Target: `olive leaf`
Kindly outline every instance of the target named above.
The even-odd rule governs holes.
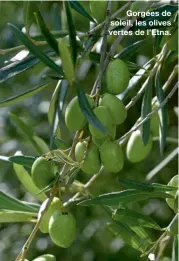
[[[23,9],[24,21],[27,34],[29,35],[29,31],[31,26],[35,19],[34,18],[33,13],[37,11],[39,9],[39,5],[42,3],[38,2],[36,2],[27,0],[25,1],[24,1],[23,5]]]
[[[71,11],[70,6],[68,1],[64,1],[64,6],[66,14],[68,26],[69,36],[70,41],[70,45],[72,49],[72,55],[74,65],[76,63],[77,53],[78,47],[76,39],[76,30],[74,25]]]
[[[105,133],[109,133],[108,132],[104,126],[103,126],[94,113],[91,107],[90,106],[85,94],[82,89],[78,86],[77,87],[77,91],[79,103],[81,110],[84,115],[85,119],[92,125],[99,130]]]
[[[147,85],[146,86],[144,95],[142,103],[141,114],[141,118],[142,120],[151,112],[152,108],[152,87],[153,81],[151,75],[148,79]],[[149,139],[150,131],[150,119],[147,119],[149,120],[142,124],[142,138],[144,145],[147,145]]]
[[[125,223],[119,222],[115,223],[107,223],[107,225],[109,229],[115,236],[120,238],[125,242],[130,245],[134,248],[143,253],[144,252],[144,241],[128,226]],[[148,246],[146,245],[145,245],[146,248]]]
[[[138,212],[131,210],[127,208],[118,208],[114,213],[112,217],[115,220],[127,223],[130,226],[135,226],[135,227],[139,226],[147,227],[160,230],[161,229],[159,225],[151,218],[150,217]]]
[[[74,10],[82,15],[88,19],[93,22],[95,22],[93,18],[92,18],[81,4],[79,1],[75,0],[69,0],[69,1],[71,8],[75,9]]]
[[[75,76],[74,67],[71,56],[70,52],[68,48],[68,45],[66,41],[62,39],[60,39],[58,43],[58,46],[60,55],[62,62],[63,70],[66,78],[70,86],[72,86],[74,81]]]
[[[55,51],[58,56],[59,53],[58,47],[58,43],[57,41],[53,35],[49,30],[45,23],[43,18],[39,10],[38,11],[34,13],[34,15],[38,24],[43,35],[50,47]]]
[[[31,156],[20,155],[16,155],[14,156],[10,156],[9,159],[10,162],[15,163],[19,165],[26,166],[24,167],[31,168],[36,158]]]
[[[166,143],[167,132],[168,128],[168,119],[166,103],[160,110],[159,116],[160,120],[160,130],[159,134],[160,150],[161,154],[163,154]],[[157,98],[159,102],[159,105],[164,101],[165,97],[164,91],[162,87],[161,78],[161,66],[159,66],[159,67],[156,74],[155,81],[155,85]]]
[[[29,193],[39,200],[43,202],[47,197],[44,193],[42,194],[37,195],[40,191],[35,185],[31,177],[24,167],[20,165],[14,163],[13,166],[15,172],[17,177],[21,183],[22,183],[26,190],[30,192]]]
[[[83,206],[99,205],[114,206],[125,206],[126,204],[130,204],[136,202],[151,198],[174,198],[170,194],[161,192],[147,192],[134,189],[129,189],[127,190],[126,190],[118,192],[114,192],[100,195],[97,197],[92,199],[88,199],[80,202],[78,205]]]
[[[28,37],[19,30],[16,26],[12,24],[8,24],[17,38],[28,48],[31,53],[32,53],[37,57],[46,65],[56,72],[61,75],[63,75],[62,69],[52,60],[44,53],[35,45],[33,43]]]
[[[4,107],[12,105],[18,102],[24,101],[26,99],[30,97],[31,97],[44,89],[48,87],[50,82],[46,82],[48,83],[43,84],[28,91],[26,91],[17,95],[4,100],[0,101],[0,107]]]
[[[34,213],[34,214],[38,213],[37,209],[35,207],[31,206],[25,202],[23,202],[10,195],[6,193],[1,190],[0,191],[0,210],[5,210],[20,211]]]
[[[25,222],[34,222],[35,218],[36,220],[37,214],[38,213],[32,213],[20,211],[16,211],[12,210],[14,211],[4,210],[0,210],[0,223],[11,223],[16,222],[14,223]]]

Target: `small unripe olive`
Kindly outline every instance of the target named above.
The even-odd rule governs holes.
[[[119,59],[115,59],[115,60],[110,62],[107,68],[106,75],[107,86],[106,87],[108,92],[115,95],[118,94],[122,93],[127,87],[129,83],[130,78],[130,74],[127,66],[123,61]]]
[[[50,205],[48,209],[45,213],[40,224],[40,227],[39,227],[42,233],[48,233],[48,229],[50,217],[52,216],[54,212],[58,210],[58,212],[59,210],[60,212],[63,207],[63,205],[60,199],[56,197],[54,197],[53,200]],[[47,198],[42,204],[40,208],[39,214],[42,210],[43,210],[46,205],[46,204],[48,200]]]
[[[147,145],[144,145],[142,139],[141,135],[140,130],[136,130],[138,131],[134,131],[129,139],[126,150],[126,152],[128,160],[134,163],[139,162],[145,159],[149,154],[152,148],[152,137],[150,134],[149,139]]]
[[[32,166],[31,172],[33,181],[36,186],[40,189],[42,189],[49,185],[53,180],[55,177],[56,168],[53,162],[48,161],[43,157],[38,157],[34,162]]]
[[[106,107],[110,113],[112,118],[113,124],[117,125],[123,123],[127,116],[127,110],[126,110],[124,105],[122,101],[115,96],[111,94],[105,93],[100,102],[100,105]]]
[[[65,113],[65,122],[68,129],[72,132],[74,132],[83,128],[87,123],[87,122],[82,112],[79,104],[78,97],[74,97],[70,102],[67,107]],[[92,98],[91,99],[89,95],[86,95],[86,97],[92,109],[94,106],[94,102]]]
[[[55,256],[54,256],[50,254],[46,254],[41,256],[40,256],[34,259],[33,261],[56,261],[56,260]]]
[[[76,231],[76,223],[74,218],[72,214],[68,212],[63,212],[61,213],[57,211],[51,216],[49,223],[49,232],[51,240],[57,245],[64,248],[68,248],[72,243],[74,239]]]
[[[178,179],[179,175],[175,175],[169,182],[168,185],[171,186],[178,188]],[[174,210],[175,200],[175,199],[167,198],[166,201],[169,207]],[[169,194],[170,194],[174,196],[175,196],[176,192],[172,191],[170,191]],[[177,201],[177,196],[176,198]]]
[[[119,144],[115,141],[105,141],[100,148],[100,155],[101,161],[103,165],[105,170],[111,172],[119,172],[123,167],[124,162],[124,158],[122,149]]]
[[[85,141],[81,142],[79,142],[76,144],[75,151],[75,157],[78,162],[82,162],[82,159],[83,161],[85,151],[87,150],[87,155],[82,166],[82,170],[86,173],[90,175],[94,174],[99,172],[101,165],[100,159],[99,156],[99,152],[97,146],[94,144],[90,144],[88,150],[87,147],[87,142]]]
[[[178,234],[178,213],[177,213],[167,228],[167,231],[169,235],[174,236]]]
[[[96,22],[103,22],[101,21],[105,20],[107,8],[107,3],[109,3],[105,0],[101,1],[97,1],[91,0],[89,4],[90,4],[90,8],[92,16],[98,21]],[[118,6],[118,2],[113,1],[112,4],[111,9],[111,13],[113,13],[117,10]]]
[[[111,135],[113,138],[115,134],[115,127],[113,126],[111,116],[107,108],[103,106],[100,106],[96,108],[95,107],[94,112],[96,116],[104,127],[108,130],[109,134],[108,135]],[[92,135],[99,139],[106,137],[107,135],[107,134],[99,130],[93,126],[94,125],[89,124],[89,129]]]
[[[107,137],[106,137],[99,139],[94,136],[92,136],[92,140],[95,145],[99,148],[107,139]]]

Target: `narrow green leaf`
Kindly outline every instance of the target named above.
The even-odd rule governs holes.
[[[160,48],[161,50],[160,45],[161,41],[163,36],[161,35],[155,35],[154,39],[154,43],[153,48],[154,56],[156,56],[159,52]]]
[[[176,235],[173,242],[172,253],[172,261],[178,261],[179,255],[178,256],[179,252],[179,235]]]
[[[61,39],[60,39],[58,43],[58,47],[59,49],[60,55],[62,62],[63,70],[66,78],[70,86],[72,86],[75,79],[74,65],[73,64],[70,52],[68,48],[68,46],[65,40]]]
[[[9,159],[9,157],[0,155],[0,159],[1,161],[10,162]]]
[[[30,168],[32,167],[32,165],[36,158],[31,156],[17,155],[15,156],[10,156],[9,159],[10,162],[15,163],[19,165],[20,165]]]
[[[100,37],[95,35],[91,35],[93,36],[89,36],[87,40],[85,41],[84,45],[84,49],[81,55],[81,58],[83,58],[88,55],[89,55],[91,50],[96,42],[98,41]]]
[[[0,209],[7,210],[22,211],[24,212],[37,213],[37,210],[31,206],[27,204],[26,203],[19,200],[0,190]]]
[[[125,224],[124,224],[120,222],[116,223],[107,223],[107,225],[110,231],[117,237],[121,238],[123,241],[131,246],[141,252],[144,252],[143,243],[139,236],[132,230],[131,231],[130,227]]]
[[[61,150],[69,148],[69,146],[66,142],[59,138],[55,138],[54,141],[58,149],[63,149]]]
[[[30,90],[17,95],[9,98],[2,101],[0,101],[0,107],[3,107],[12,105],[18,102],[24,101],[26,99],[30,97],[31,97],[44,89],[49,86],[49,82],[44,84],[43,84]]]
[[[151,77],[150,78],[149,76],[148,81],[145,91],[142,103],[141,114],[141,118],[142,120],[151,112],[152,108],[152,87],[153,81]],[[150,133],[150,118],[149,120],[145,122],[142,126],[142,138],[144,145],[147,145]]]
[[[20,31],[17,27],[12,24],[9,24],[10,27],[15,35],[29,50],[31,52],[37,57],[46,65],[61,75],[63,75],[62,69],[52,60],[44,53],[35,45],[32,42],[27,36]]]
[[[17,126],[21,131],[26,138],[30,141],[34,148],[37,152],[37,153],[41,155],[43,153],[41,149],[38,145],[36,141],[34,140],[33,135],[34,135],[32,130],[30,126],[27,125],[27,124],[14,114],[10,112],[9,111],[9,116],[10,118]]]
[[[103,194],[97,197],[92,199],[88,199],[78,203],[78,205],[83,206],[97,205],[116,206],[124,206],[127,204],[128,204],[140,201],[151,198],[172,198],[174,197],[169,194],[160,192],[155,192],[149,193],[151,192],[146,192],[134,189],[130,189],[122,191],[105,194]]]
[[[78,48],[76,38],[76,31],[73,21],[72,14],[70,8],[69,3],[68,1],[64,1],[64,5],[66,13],[67,20],[69,33],[70,43],[72,50],[73,63],[75,64],[77,56],[77,50]]]
[[[32,213],[20,211],[14,211],[4,210],[0,210],[0,223],[11,223],[28,222],[32,222],[35,218],[36,220],[37,214],[38,213]]]
[[[37,199],[43,202],[47,197],[46,196],[44,193],[42,193],[37,196],[37,195],[40,191],[35,185],[33,181],[32,180],[31,176],[29,174],[23,166],[17,164],[13,164],[13,167],[17,177],[27,191],[31,194]]]
[[[142,243],[146,250],[146,246],[150,246],[148,245],[152,244],[152,240],[149,236],[147,232],[146,232],[144,228],[136,225],[137,226],[132,226],[128,225],[127,221],[126,223],[131,229],[132,230],[139,236],[142,241]]]
[[[54,36],[51,33],[46,25],[42,16],[39,10],[37,10],[39,11],[34,13],[34,14],[37,22],[40,28],[41,32],[45,38],[50,47],[55,51],[57,55],[59,54],[58,45],[58,43]]]
[[[160,145],[160,151],[163,156],[164,149],[166,144],[166,140],[168,127],[168,120],[167,109],[166,104],[160,109],[159,113],[160,123],[160,130],[159,134],[160,140],[159,139]],[[157,98],[159,102],[159,105],[164,101],[165,97],[165,95],[162,87],[161,78],[161,67],[160,65],[156,74],[155,81],[155,85]]]
[[[89,104],[85,94],[82,89],[78,86],[77,87],[77,91],[79,103],[81,109],[84,116],[89,123],[99,130],[105,133],[109,133],[108,132],[104,126],[103,126],[94,113],[92,109]]]
[[[132,180],[126,179],[118,179],[120,184],[127,187],[134,189],[137,189],[142,191],[153,192],[160,192],[164,193],[169,192],[176,192],[178,188],[170,186],[161,184],[154,183],[150,184],[143,183]]]
[[[139,40],[141,41],[138,41],[124,48],[123,48],[121,52],[115,56],[115,58],[122,59],[128,58],[129,57],[135,54],[136,52],[141,46],[143,44],[147,41],[144,40]]]
[[[37,11],[39,8],[39,6],[40,2],[35,2],[27,0],[25,2],[24,0],[23,7],[23,13],[25,26],[27,34],[29,35],[29,31],[31,26],[35,19],[34,18],[33,13]]]
[[[41,149],[42,153],[44,154],[48,152],[49,152],[49,148],[45,141],[41,138],[35,135],[34,134],[33,138],[38,145]]]
[[[138,212],[131,210],[127,208],[118,208],[114,213],[112,217],[114,218],[112,219],[119,221],[127,223],[127,225],[132,226],[142,226],[151,228],[160,230],[160,226],[151,218],[150,217]]]
[[[29,69],[40,62],[39,59],[33,56],[30,56],[18,62],[14,62],[6,66],[1,68],[0,71],[0,83],[1,83],[23,72]],[[55,53],[51,51],[46,51],[45,54],[48,54],[50,56]]]
[[[90,20],[90,21],[95,22],[94,20],[88,13],[84,8],[79,2],[80,1],[75,0],[71,0],[69,1],[71,8],[72,8],[77,12],[79,13]]]

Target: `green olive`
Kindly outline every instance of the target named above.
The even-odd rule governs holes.
[[[177,213],[167,228],[167,231],[169,235],[174,236],[178,234],[178,213]]]
[[[82,170],[86,173],[90,175],[92,175],[99,172],[101,165],[100,159],[99,156],[99,152],[97,146],[94,144],[90,144],[89,148],[87,149],[87,142],[85,141],[81,142],[79,142],[76,144],[75,151],[75,155],[76,159],[78,162],[82,162],[82,159],[83,161],[85,151],[87,150],[87,153],[86,157],[82,166]]]
[[[136,130],[138,131],[134,131],[129,139],[126,150],[126,152],[128,160],[134,163],[139,162],[145,159],[149,154],[152,148],[152,137],[150,134],[148,144],[145,146],[143,143],[140,130]]]
[[[55,177],[56,168],[53,162],[48,161],[43,157],[38,157],[34,162],[32,166],[31,172],[33,181],[36,186],[40,189],[42,189],[49,185],[53,180]]]
[[[179,175],[176,175],[169,181],[168,186],[172,186],[178,188],[178,179]],[[174,210],[175,204],[175,199],[167,198],[166,201],[169,207]],[[176,193],[177,194],[179,194],[174,191],[173,191],[169,193],[171,194],[171,195],[175,197],[175,195],[176,195],[176,199],[177,201],[177,197]]]
[[[61,213],[57,211],[51,216],[49,223],[49,232],[51,240],[57,245],[64,248],[68,248],[72,243],[74,239],[76,231],[76,223],[74,218],[72,214],[68,212],[63,212]]]
[[[111,94],[105,93],[100,102],[101,107],[102,106],[105,106],[107,108],[111,115],[113,123],[114,124],[116,125],[121,124],[123,123],[127,116],[127,110],[126,110],[124,105],[122,101],[115,96]]]
[[[82,112],[79,104],[78,97],[74,97],[68,105],[66,109],[65,116],[65,122],[68,129],[72,132],[74,132],[83,128],[87,123],[87,122]],[[86,95],[88,101],[92,109],[94,106],[94,102],[92,98],[91,99],[89,95]]]
[[[59,210],[60,212],[63,207],[63,205],[60,199],[56,197],[54,197],[53,200],[50,205],[48,209],[45,213],[40,224],[40,227],[39,227],[42,233],[48,233],[48,229],[50,217],[52,216],[54,212],[58,210]],[[46,204],[48,200],[48,199],[44,201],[41,206],[40,209],[39,213],[43,210],[46,205]]]
[[[111,116],[107,108],[103,106],[100,106],[96,108],[95,107],[94,112],[95,114],[101,123],[108,131],[110,136],[112,136],[113,139],[115,136],[116,127],[112,124],[112,121]],[[94,125],[89,124],[89,129],[92,135],[93,137],[94,135],[97,139],[101,139],[107,136],[107,133],[105,133],[99,130],[93,126]]]
[[[115,141],[105,141],[100,148],[100,155],[101,161],[103,165],[105,170],[109,172],[119,172],[123,167],[124,162],[124,158],[122,149],[119,144]]]
[[[40,256],[34,259],[33,261],[56,261],[56,260],[55,256],[54,256],[50,254],[46,254],[41,256]]]
[[[127,66],[123,61],[119,59],[115,59],[115,60],[110,62],[107,68],[106,77],[107,86],[106,86],[108,93],[116,95],[122,93],[127,87],[129,83],[130,78],[130,74]]]

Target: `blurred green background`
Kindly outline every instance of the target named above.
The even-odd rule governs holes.
[[[147,258],[140,259],[140,253],[124,243],[122,240],[116,238],[109,232],[105,226],[108,220],[108,216],[103,211],[100,207],[79,207],[74,204],[69,208],[76,218],[77,226],[77,233],[76,238],[72,246],[68,249],[63,249],[58,247],[53,244],[48,236],[43,234],[39,231],[26,257],[30,260],[44,253],[50,253],[55,255],[58,261],[70,261],[74,260],[85,261],[131,261],[147,260]],[[0,108],[0,155],[13,155],[16,151],[20,150],[26,155],[36,155],[33,148],[10,120],[8,116],[9,111],[14,113],[20,117],[42,138],[49,144],[51,131],[47,116],[50,100],[58,80],[52,80],[50,86],[41,92],[34,96],[10,107]],[[119,191],[121,188],[117,180],[118,177],[132,179],[137,181],[146,182],[146,177],[148,173],[176,148],[177,144],[168,142],[163,157],[160,154],[158,141],[155,141],[152,151],[147,159],[138,164],[132,164],[126,160],[122,171],[118,174],[103,173],[97,180],[90,190],[95,196],[105,192]],[[32,229],[33,225],[26,223],[27,224],[0,224],[0,261],[10,261],[14,260]],[[6,2],[0,1],[0,49],[6,49],[14,47],[21,44],[13,34],[7,23],[13,23],[21,29],[24,25],[23,16],[22,2],[18,1]],[[39,85],[44,82],[43,75],[46,71],[45,65],[40,63],[23,73],[0,84],[0,100],[7,98]],[[0,160],[0,189],[20,199],[27,201],[36,202],[34,198],[26,191],[17,179],[11,164]],[[134,206],[135,209],[139,208],[146,214],[151,216],[163,227],[167,226],[171,220],[174,214],[165,202],[165,200],[154,199],[146,201]],[[55,30],[66,29],[62,21],[61,11],[62,3],[57,1],[43,2],[41,9],[45,20],[51,30]],[[129,60],[136,63],[141,66],[153,57],[153,37],[148,37],[146,42],[142,46],[139,51],[132,54]],[[87,61],[83,64],[82,77],[85,72],[85,67],[87,74],[81,81],[81,86],[89,93],[93,85],[99,68],[92,61]],[[177,173],[177,157],[175,157],[160,171],[154,177],[150,182],[155,182],[165,184]],[[170,121],[168,135],[170,137],[177,138],[177,115],[174,109],[177,107],[177,95],[175,94],[169,101],[167,107],[169,114]],[[118,127],[118,138],[130,129],[140,115],[141,103],[140,99],[135,106],[129,110],[127,121]],[[89,29],[89,21],[73,11],[74,20],[77,30],[85,32]],[[0,55],[0,67],[3,67],[9,63],[11,58],[15,56],[17,52],[11,52],[4,55]],[[176,59],[170,66],[164,66],[162,76],[163,83],[168,77],[173,67],[177,63]],[[133,36],[131,37],[127,36],[122,43],[124,47],[140,39]],[[163,255],[171,258],[172,237]],[[160,233],[154,230],[148,231],[154,241],[159,237]],[[37,27],[34,23],[31,28],[31,35],[40,33]],[[124,102],[127,103],[140,87],[141,83],[136,88]],[[79,180],[86,183],[87,179],[84,173],[79,173]],[[75,93],[73,91],[67,95],[66,104]],[[81,1],[88,11],[89,10],[88,1]],[[120,7],[124,2],[119,2]],[[70,195],[65,195],[66,200]],[[173,81],[171,88],[175,85]]]

